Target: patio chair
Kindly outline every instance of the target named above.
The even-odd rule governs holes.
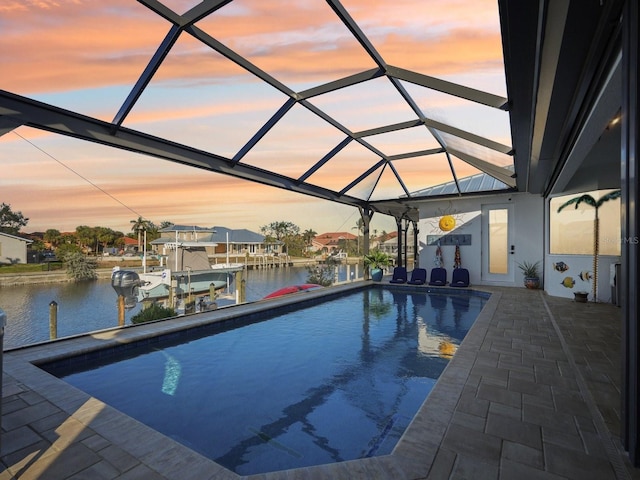
[[[452,276],[452,280],[450,285],[453,287],[469,287],[469,271],[464,268],[457,268],[453,270]]]
[[[407,283],[414,285],[425,285],[427,278],[427,273],[426,269],[422,268],[414,268],[411,274],[411,278]]]
[[[443,286],[447,285],[447,273],[446,269],[440,267],[436,267],[431,270],[429,285],[434,286]]]
[[[404,267],[399,266],[394,268],[392,278],[389,283],[401,284],[407,282],[407,271],[405,267]]]

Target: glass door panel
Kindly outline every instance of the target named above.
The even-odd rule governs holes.
[[[513,282],[514,278],[512,228],[513,206],[508,204],[506,205],[491,205],[483,206],[483,216],[482,254],[483,259],[482,274],[483,280],[490,282]]]

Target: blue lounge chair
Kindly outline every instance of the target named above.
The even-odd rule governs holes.
[[[452,276],[451,287],[469,287],[469,271],[464,268],[457,268],[453,270]]]
[[[414,270],[412,271],[410,280],[407,283],[414,285],[425,285],[427,278],[427,273],[426,269],[422,268],[414,268]]]
[[[398,266],[400,267],[395,267],[393,273],[392,278],[390,281],[390,283],[402,284],[407,282],[407,271],[405,267],[402,267]]]
[[[445,286],[447,283],[447,274],[446,269],[438,267],[431,269],[429,285],[434,286]]]

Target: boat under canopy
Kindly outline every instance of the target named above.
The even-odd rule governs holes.
[[[125,304],[127,308],[132,308],[137,302],[152,301],[164,301],[169,300],[175,304],[177,300],[182,300],[198,295],[209,294],[211,301],[215,301],[215,291],[229,288],[234,282],[235,274],[243,270],[245,264],[238,263],[210,264],[206,248],[210,244],[202,242],[172,242],[165,245],[167,253],[165,265],[151,271],[144,269],[143,273],[120,269],[116,267],[112,275],[112,285],[118,294],[125,297]]]

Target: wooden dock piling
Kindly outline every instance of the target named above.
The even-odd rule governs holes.
[[[49,323],[50,339],[52,340],[57,338],[57,309],[58,305],[56,301],[51,301],[49,305]]]

